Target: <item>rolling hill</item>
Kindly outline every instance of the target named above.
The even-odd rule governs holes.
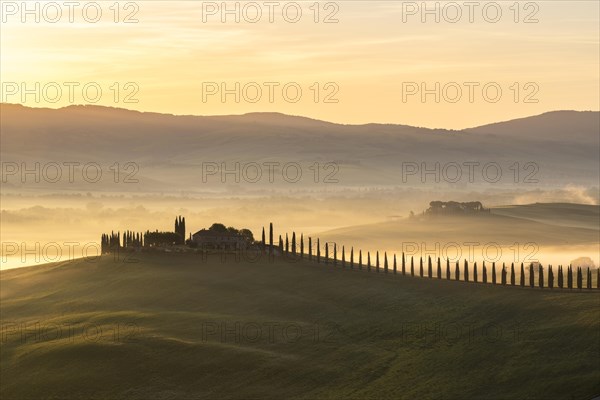
[[[203,260],[199,255],[137,253],[127,263],[107,255],[94,262],[83,260],[0,271],[2,328],[0,355],[1,398],[6,399],[181,399],[247,399],[256,398],[325,399],[329,398],[428,399],[588,399],[600,393],[599,293],[503,287],[423,279],[346,270],[304,261],[290,262],[280,258],[250,262],[212,255]]]
[[[316,234],[322,240],[373,251],[401,252],[415,247],[419,255],[437,249],[438,256],[444,257],[443,251],[444,247],[452,256],[456,253],[455,246],[461,249],[463,258],[467,258],[470,246],[475,254],[474,261],[482,262],[485,258],[491,259],[496,256],[495,249],[500,248],[505,257],[500,260],[507,262],[521,262],[540,261],[545,264],[568,264],[571,260],[580,256],[590,256],[597,265],[599,260],[600,226],[600,207],[593,205],[558,203],[538,203],[526,205],[492,207],[490,213],[465,216],[422,216],[418,215],[413,218],[404,218],[392,221],[339,228]],[[487,258],[484,249],[487,244],[492,250]]]

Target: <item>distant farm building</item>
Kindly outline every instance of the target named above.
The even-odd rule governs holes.
[[[425,214],[434,215],[447,215],[470,214],[485,212],[489,213],[490,210],[483,207],[482,203],[478,201],[470,202],[460,202],[450,201],[446,202],[438,201],[432,201],[429,208],[425,212]]]

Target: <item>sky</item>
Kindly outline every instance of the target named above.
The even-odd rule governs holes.
[[[425,2],[376,1],[298,2],[228,2],[225,9],[222,2],[182,1],[81,1],[71,7],[68,2],[28,1],[26,11],[22,1],[1,1],[0,72],[2,102],[19,103],[34,107],[61,107],[73,104],[93,104],[164,113],[204,115],[242,114],[249,112],[278,112],[349,124],[377,122],[458,129],[564,109],[596,110],[600,109],[600,10],[598,1],[526,1],[470,2]]]

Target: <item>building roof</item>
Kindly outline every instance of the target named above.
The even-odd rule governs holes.
[[[228,231],[226,232],[221,232],[204,229],[203,229],[193,234],[193,236],[209,236],[230,237],[241,237],[241,235],[237,233],[233,233]]]

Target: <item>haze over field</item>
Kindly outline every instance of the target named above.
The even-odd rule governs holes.
[[[599,171],[594,156],[599,145],[600,113],[563,111],[459,131],[434,130],[398,125],[339,125],[307,118],[268,113],[220,117],[175,116],[93,106],[73,106],[58,110],[29,108],[20,105],[2,104],[2,228],[3,240],[40,248],[49,243],[59,243],[65,258],[69,251],[66,242],[78,242],[74,256],[84,256],[83,245],[98,241],[98,232],[117,230],[171,229],[173,215],[186,214],[194,232],[215,222],[248,227],[257,234],[271,221],[282,231],[311,234],[343,228],[323,237],[372,250],[403,251],[397,240],[422,242],[428,234],[434,243],[451,241],[438,231],[439,223],[426,224],[413,239],[403,226],[410,212],[420,213],[432,200],[481,201],[486,207],[513,204],[564,202],[597,205]],[[539,221],[509,220],[503,208],[495,219],[482,219],[473,226],[458,224],[466,236],[482,238],[481,231],[491,232],[485,241],[493,240],[495,233],[506,239],[502,245],[537,243],[536,254],[554,254],[562,246],[575,246],[559,258],[562,263],[586,254],[598,263],[597,251],[589,250],[598,242],[597,206],[582,207],[583,216],[560,209],[531,208],[542,214]],[[2,259],[4,268],[55,260],[56,251],[49,249],[46,257],[12,255],[10,262]],[[372,227],[349,235],[344,227],[366,225]],[[516,261],[522,261],[530,251],[522,248]],[[556,215],[561,215],[567,227],[560,228]],[[98,167],[82,171],[91,163]],[[529,217],[518,213],[509,217]]]

